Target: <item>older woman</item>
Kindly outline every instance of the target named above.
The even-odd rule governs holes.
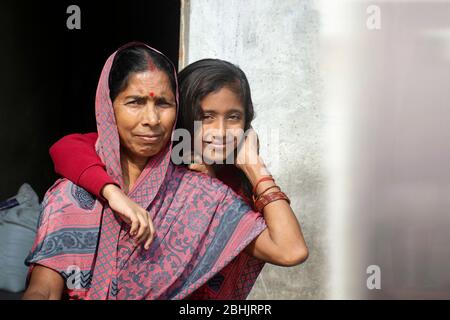
[[[99,136],[95,147],[109,175],[131,200],[149,211],[120,212],[111,210],[111,203],[96,199],[83,189],[62,178],[47,192],[36,241],[26,263],[30,264],[29,286],[23,298],[59,299],[65,293],[72,299],[179,299],[191,297],[207,284],[216,298],[241,298],[246,296],[256,278],[252,264],[247,260],[237,259],[244,250],[255,259],[283,265],[295,265],[306,259],[307,249],[297,221],[284,196],[278,191],[278,197],[267,197],[263,210],[264,216],[254,211],[228,187],[216,179],[170,163],[171,146],[170,139],[176,118],[177,90],[175,70],[167,58],[155,50],[140,44],[131,44],[120,49],[108,59],[102,72],[96,96],[96,116]],[[271,178],[261,176],[256,167],[248,173],[256,187],[255,192],[262,198]],[[232,284],[231,278],[238,281],[238,286]]]

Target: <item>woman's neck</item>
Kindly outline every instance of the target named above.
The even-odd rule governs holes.
[[[144,158],[134,157],[125,151],[121,152],[121,164],[124,186],[124,192],[127,193],[132,189],[135,183],[144,169],[148,161],[148,158]]]

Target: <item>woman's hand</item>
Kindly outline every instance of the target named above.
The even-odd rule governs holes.
[[[102,196],[107,200],[109,205],[120,217],[124,221],[129,225],[131,225],[130,234],[134,239],[137,245],[145,241],[145,250],[149,249],[150,245],[154,238],[155,230],[153,223],[147,211],[133,201],[117,186],[113,184],[107,184],[101,191]]]

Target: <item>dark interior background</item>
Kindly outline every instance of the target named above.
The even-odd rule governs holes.
[[[21,183],[28,182],[38,194],[41,201],[46,191],[57,177],[53,170],[53,166],[47,150],[53,143],[66,134],[77,132],[91,132],[96,130],[94,114],[95,92],[101,69],[108,56],[124,43],[135,40],[144,42],[162,51],[177,65],[179,45],[179,32],[180,4],[178,0],[151,1],[145,0],[121,1],[10,1],[0,2],[0,144],[1,148],[0,167],[0,201],[16,194]],[[71,15],[66,13],[67,6],[77,4],[81,10],[81,30],[69,30],[66,26],[66,19]]]

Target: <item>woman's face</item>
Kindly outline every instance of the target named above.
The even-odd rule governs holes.
[[[245,125],[245,111],[239,96],[235,94],[229,87],[224,87],[216,92],[208,94],[200,103],[203,112],[202,123],[202,130],[197,134],[196,139],[201,139],[201,143],[195,145],[202,145],[203,157],[211,162],[218,163],[224,163],[225,159],[236,149],[238,140],[239,142]]]
[[[155,68],[153,71],[148,71],[136,73],[130,75],[127,86],[116,98],[113,103],[113,107],[119,134],[121,146],[129,156],[137,158],[148,158],[155,155],[161,151],[169,141],[175,120],[176,116],[176,102],[174,93],[171,88],[169,77],[163,72]]]

